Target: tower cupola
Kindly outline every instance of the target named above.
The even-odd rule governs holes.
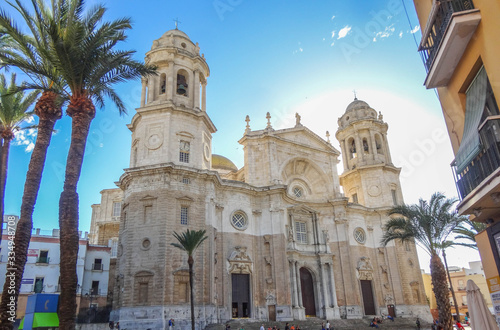
[[[383,116],[372,108],[364,101],[356,99],[348,105],[344,114],[338,120],[338,127],[336,137],[340,143],[343,157],[344,168],[344,172],[349,171],[361,166],[380,164],[392,164],[389,149],[387,142],[387,133],[388,125],[383,120]]]

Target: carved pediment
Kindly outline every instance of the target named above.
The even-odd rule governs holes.
[[[253,270],[253,263],[250,257],[247,253],[247,247],[237,246],[231,254],[228,260],[229,265],[228,268],[228,273],[247,274],[251,274]]]
[[[372,265],[369,257],[361,257],[359,260],[357,265],[358,277],[361,280],[373,280],[373,267]]]

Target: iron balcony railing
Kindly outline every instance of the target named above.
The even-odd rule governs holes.
[[[422,37],[423,38],[419,49],[422,55],[427,72],[429,71],[432,65],[452,16],[454,13],[474,9],[474,6],[472,0],[438,0],[430,16],[430,21],[429,21]]]
[[[488,146],[483,148],[479,154],[471,161],[461,173],[455,173],[455,180],[461,201],[478,186],[485,179],[500,167],[500,142],[490,136],[486,138],[490,141]],[[486,131],[497,131],[496,127],[500,127],[500,120],[488,120],[483,124],[481,126],[480,133],[484,133]]]

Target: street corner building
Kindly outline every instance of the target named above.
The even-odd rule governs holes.
[[[392,162],[387,137],[388,126],[380,114],[363,101],[355,99],[338,120],[338,129],[335,135],[341,146],[341,153],[331,144],[329,134],[324,139],[303,125],[299,113],[294,127],[279,129],[272,128],[271,115],[267,114],[267,126],[253,130],[248,122],[239,142],[244,148],[244,166],[238,169],[230,159],[212,153],[212,134],[217,132],[206,108],[206,86],[210,70],[199,48],[183,31],[173,29],[157,39],[146,56],[146,63],[157,65],[159,74],[142,80],[141,104],[128,127],[132,131],[130,164],[117,183],[119,189],[102,190],[102,203],[93,207],[90,238],[93,243],[116,241],[116,269],[110,284],[114,283],[112,316],[126,329],[163,329],[172,317],[179,326],[190,323],[190,294],[187,255],[170,244],[177,242],[172,234],[192,230],[205,230],[208,238],[194,254],[194,303],[197,328],[238,318],[267,321],[303,320],[311,316],[324,319],[357,318],[385,313],[400,317],[416,317],[431,320],[414,242],[392,242],[386,248],[380,244],[383,224],[388,220],[387,210],[403,201],[398,168]],[[344,172],[338,175],[339,156],[343,159]]]

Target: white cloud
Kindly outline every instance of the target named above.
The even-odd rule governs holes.
[[[23,146],[28,153],[32,151],[34,147],[34,143],[36,139],[37,134],[37,130],[33,128],[29,128],[31,129],[22,130],[15,133],[15,137],[12,144],[14,146]]]
[[[333,43],[332,41],[331,46],[334,46],[334,42]]]
[[[332,32],[331,38],[334,38],[336,31],[332,31],[331,34]]]
[[[336,16],[334,14],[331,18],[332,21]]]
[[[392,26],[395,24],[391,24],[393,25],[388,26],[383,30],[385,31],[381,31],[377,33],[376,34],[373,41],[376,41],[376,38],[386,38],[390,36],[395,32],[395,28]]]
[[[338,34],[338,38],[336,39],[340,39],[346,37],[346,35],[350,32],[351,28],[350,26],[346,25],[345,27],[340,30]]]
[[[420,30],[420,26],[416,25],[410,32],[413,34]]]
[[[400,30],[399,37],[400,38],[402,38],[403,34],[402,30],[401,32]]]
[[[303,52],[303,49],[301,48],[298,49],[300,50],[298,51]]]

